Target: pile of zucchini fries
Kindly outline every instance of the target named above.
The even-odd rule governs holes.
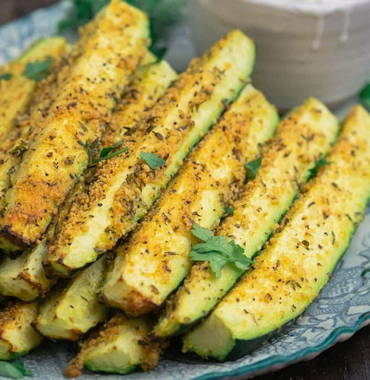
[[[184,73],[177,75],[166,61],[158,61],[149,51],[149,24],[146,14],[119,0],[112,0],[93,21],[82,29],[80,41],[72,47],[63,38],[46,38],[33,45],[20,58],[0,69],[0,247],[3,252],[0,264],[0,291],[3,306],[0,312],[0,360],[9,360],[28,353],[45,339],[80,341],[80,350],[65,371],[66,376],[77,377],[85,367],[93,371],[125,374],[138,369],[149,370],[157,365],[162,352],[174,336],[182,341],[183,350],[209,359],[230,360],[241,357],[266,340],[268,336],[301,314],[315,298],[328,280],[362,218],[370,195],[370,116],[360,105],[353,108],[341,127],[331,112],[318,100],[311,98],[280,120],[276,108],[249,82],[256,56],[253,41],[237,30],[232,31],[189,65]]]

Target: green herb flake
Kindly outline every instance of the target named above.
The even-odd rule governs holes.
[[[359,95],[361,101],[364,106],[370,110],[370,83],[363,88]]]
[[[141,152],[140,155],[141,159],[143,159],[152,170],[153,168],[153,170],[159,167],[163,167],[165,165],[166,161],[162,158],[160,157],[156,154],[155,153]]]
[[[227,205],[224,207],[224,211],[227,216],[232,215],[234,214],[234,210],[231,206]]]
[[[212,231],[201,227],[196,224],[194,224],[191,231],[192,234],[203,242],[193,246],[189,257],[194,261],[208,261],[211,269],[215,276],[218,278],[220,277],[222,268],[227,264],[230,263],[234,264],[237,268],[245,272],[253,262],[252,260],[245,256],[245,252],[243,248],[234,241],[229,241],[226,237],[220,236],[215,236]]]
[[[49,57],[42,61],[38,61],[31,62],[27,64],[24,71],[22,75],[28,78],[29,79],[37,81],[35,82],[39,82],[41,81],[50,75],[51,71],[52,63],[53,61],[51,57]]]
[[[2,361],[0,361],[0,376],[14,379],[18,379],[22,378],[26,376],[32,376],[32,373],[27,369],[25,367],[23,362],[19,360],[16,360],[12,362]]]
[[[245,164],[245,168],[247,169],[247,176],[248,180],[251,180],[255,178],[259,169],[261,165],[262,159],[261,157],[258,158]]]
[[[94,160],[92,160],[92,162],[90,166],[94,166],[98,164],[101,161],[110,159],[119,155],[127,151],[128,150],[127,146],[117,150],[116,149],[122,146],[124,142],[120,141],[112,146],[103,148],[100,153],[98,158]]]
[[[5,73],[1,75],[0,76],[0,81],[4,80],[5,81],[11,80],[10,79],[14,76],[10,73]]]

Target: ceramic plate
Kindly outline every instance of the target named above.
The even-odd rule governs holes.
[[[366,218],[360,226],[348,250],[339,264],[332,278],[321,294],[302,316],[253,353],[233,362],[220,363],[194,364],[163,360],[157,369],[149,373],[138,373],[125,376],[126,380],[186,380],[195,379],[199,380],[228,378],[232,379],[252,377],[257,374],[276,370],[298,361],[310,359],[339,341],[347,339],[363,326],[370,323],[370,273],[363,275],[364,270],[370,268],[370,207],[368,207]],[[55,6],[37,11],[26,17],[1,27],[0,32],[0,64],[16,56],[35,39],[55,33],[57,21],[63,17],[69,5],[66,1]],[[24,359],[25,364],[33,373],[34,378],[40,380],[63,380],[62,371],[66,363],[73,355],[73,345],[46,343]],[[174,32],[169,51],[168,58],[175,67],[182,70],[190,57],[194,55],[185,25],[180,25]],[[85,374],[80,380],[114,380],[122,377],[114,375]]]

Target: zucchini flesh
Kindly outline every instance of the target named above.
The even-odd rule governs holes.
[[[69,377],[76,377],[81,375],[81,369],[85,367],[92,371],[125,374],[129,373],[141,367],[145,370],[153,368],[158,362],[160,349],[158,349],[159,343],[145,342],[152,325],[148,319],[139,318],[133,319],[129,319],[122,314],[117,314],[96,334],[82,343],[80,352],[77,356],[69,365],[65,371],[65,375]]]
[[[232,105],[221,120],[204,139],[190,156],[177,177],[161,198],[158,205],[129,240],[118,249],[112,270],[107,275],[102,294],[105,302],[111,306],[120,308],[130,315],[140,315],[148,312],[162,304],[170,293],[176,288],[186,275],[191,266],[188,255],[194,240],[189,231],[194,222],[205,228],[214,228],[224,214],[225,205],[235,201],[245,179],[245,162],[256,158],[260,153],[260,148],[273,134],[278,121],[278,116],[274,107],[270,105],[261,93],[254,89],[251,85],[247,85],[239,97]]]
[[[244,193],[236,203],[234,215],[226,219],[217,232],[218,235],[227,236],[245,249],[246,256],[253,257],[262,247],[273,231],[274,227],[289,208],[297,194],[300,186],[306,181],[317,160],[327,153],[338,132],[338,124],[335,118],[324,105],[314,99],[310,99],[298,108],[287,117],[278,127],[277,134],[271,145],[266,149],[260,168],[255,179],[247,184]],[[208,267],[208,262],[195,264],[183,285],[169,302],[155,329],[154,334],[159,337],[165,337],[173,334],[181,328],[188,326],[207,314],[221,299],[244,272],[232,264],[227,265],[222,269],[220,277],[216,278]]]
[[[315,179],[305,188],[303,194],[287,215],[285,225],[256,260],[255,268],[244,276],[232,291],[221,301],[208,318],[184,338],[184,351],[193,351],[202,356],[219,359],[234,358],[236,353],[240,356],[251,350],[257,341],[265,340],[266,336],[301,314],[317,296],[330,277],[337,263],[348,246],[357,224],[362,220],[367,202],[370,196],[370,115],[359,106],[352,111],[344,124],[342,134],[328,158],[329,164],[322,168]]]
[[[135,74],[133,81],[127,89],[112,117],[112,121],[102,139],[102,146],[111,146],[126,139],[139,139],[146,131],[134,128],[138,120],[144,116],[147,111],[158,99],[177,75],[167,62],[163,61],[156,63],[153,56],[149,54],[146,58],[145,67],[140,68]],[[81,182],[75,186],[72,195],[68,196],[68,201],[62,206],[56,219],[49,228],[48,235],[50,239],[45,239],[33,248],[24,252],[17,259],[5,258],[0,265],[0,294],[15,297],[24,301],[31,301],[43,295],[48,291],[54,280],[46,276],[43,265],[47,252],[47,240],[50,240],[59,221],[66,217],[71,203],[77,194],[83,191],[85,184]],[[35,115],[31,114],[31,125],[38,123],[39,109],[45,108],[40,101],[35,108]]]
[[[89,164],[89,154],[86,148],[101,137],[106,121],[110,117],[111,111],[139,62],[145,56],[148,39],[148,21],[144,13],[119,0],[112,0],[86,28],[80,43],[72,50],[72,57],[77,56],[73,63],[67,79],[61,86],[44,122],[44,127],[33,141],[29,149],[25,154],[15,176],[15,184],[7,193],[5,214],[1,226],[4,237],[21,247],[33,245],[42,238],[52,218],[68,193]]]
[[[0,70],[0,74],[11,74],[12,78],[8,81],[0,80],[0,142],[4,139],[16,124],[17,117],[26,112],[32,100],[32,97],[37,87],[37,82],[22,75],[27,64],[39,60],[43,60],[48,57],[59,57],[66,53],[68,45],[64,38],[57,37],[43,39],[34,44],[23,53],[21,57],[4,67]]]
[[[38,306],[36,302],[30,303],[15,302],[7,305],[0,313],[0,360],[10,360],[26,354],[41,343],[42,337],[32,326],[37,314]]]
[[[182,164],[184,159],[191,149],[216,121],[225,107],[225,102],[234,99],[238,94],[251,73],[254,61],[254,43],[239,31],[232,31],[215,45],[200,59],[195,59],[185,73],[181,74],[179,78],[153,109],[144,127],[151,132],[140,143],[128,145],[128,151],[101,164],[97,171],[97,180],[89,188],[72,206],[68,223],[64,224],[50,249],[47,262],[58,274],[66,276],[73,270],[77,269],[95,260],[102,253],[114,247],[119,238],[123,237],[136,226],[139,219],[144,216]],[[141,152],[157,154],[167,162],[163,167],[152,170],[141,157]]]
[[[107,317],[107,308],[103,304],[99,302],[97,295],[101,287],[106,264],[104,256],[89,267],[79,273],[64,286],[60,284],[61,287],[53,291],[43,303],[40,307],[40,311],[35,322],[35,328],[45,336],[54,339],[60,339],[77,340],[92,327],[96,325]]]

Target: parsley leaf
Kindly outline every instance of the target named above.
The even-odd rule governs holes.
[[[245,168],[248,170],[247,175],[247,179],[250,180],[254,179],[256,176],[261,164],[262,158],[260,157],[256,159],[245,164]]]
[[[361,274],[362,277],[367,277],[367,273],[368,275],[370,272],[370,268],[366,268],[368,269],[364,269]]]
[[[3,80],[7,81],[11,79],[14,76],[10,73],[5,73],[1,75],[0,76],[0,81]]]
[[[122,149],[115,150],[123,145],[123,144],[122,140],[112,146],[103,148],[100,153],[98,158],[94,160],[92,160],[92,162],[90,166],[94,166],[103,160],[107,160],[119,155],[124,152],[125,152],[129,149],[126,147],[120,148]]]
[[[224,206],[224,211],[226,215],[226,216],[233,215],[234,211],[234,210],[231,206],[227,205]]]
[[[208,261],[211,269],[217,278],[220,277],[222,268],[229,263],[233,263],[239,270],[246,271],[253,261],[244,255],[244,249],[234,241],[229,241],[226,237],[220,236],[215,236],[212,231],[201,227],[194,223],[191,232],[194,236],[203,241],[193,246],[189,257],[194,261]]]
[[[19,379],[24,377],[25,376],[32,376],[31,372],[24,367],[24,363],[20,360],[16,360],[12,362],[2,361],[0,361],[0,376],[15,379]]]
[[[152,153],[142,152],[141,151],[140,156],[147,164],[153,170],[159,167],[163,167],[165,165],[166,161],[162,158],[157,155],[158,154]]]
[[[320,168],[326,165],[330,164],[330,162],[324,157],[323,157],[319,159],[314,167],[310,169],[310,173],[309,177],[311,178],[317,175],[318,172]]]
[[[38,61],[31,62],[27,64],[24,71],[22,75],[28,78],[29,79],[34,80],[37,82],[39,82],[49,76],[51,72],[52,62],[52,58],[50,57],[48,58],[47,58],[43,61]]]
[[[360,96],[361,101],[366,108],[370,109],[370,83],[364,87],[360,93],[359,98]]]

